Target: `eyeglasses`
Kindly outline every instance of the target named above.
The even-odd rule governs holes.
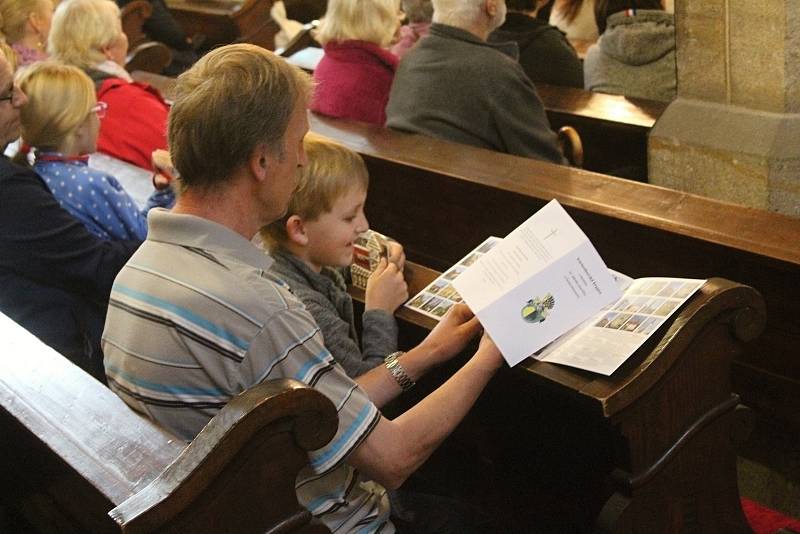
[[[95,106],[90,109],[90,113],[95,113],[100,120],[105,117],[108,108],[108,104],[102,101],[98,101]]]

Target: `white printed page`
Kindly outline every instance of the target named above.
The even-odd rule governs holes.
[[[476,314],[482,309],[530,278],[562,256],[575,249],[583,243],[589,243],[588,239],[557,201],[553,200],[518,227],[465,272],[460,275],[454,285],[458,291]]]
[[[552,201],[510,234],[453,281],[453,286],[478,317],[497,345],[509,365],[515,365],[620,297],[621,293],[613,277],[586,236],[557,202]]]
[[[537,356],[538,360],[566,365],[591,371],[609,376],[617,369],[690,297],[704,284],[706,280],[667,278],[643,278],[635,281],[618,301],[600,312],[584,325],[550,345]]]

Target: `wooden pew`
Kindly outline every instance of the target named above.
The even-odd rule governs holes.
[[[609,266],[631,276],[722,277],[755,287],[764,297],[770,318],[760,342],[751,344],[735,359],[733,369],[734,390],[763,416],[800,430],[800,367],[797,363],[800,327],[800,220],[776,214],[648,185],[371,126],[313,116],[312,131],[344,143],[364,156],[371,178],[366,210],[372,227],[399,240],[405,246],[410,259],[439,270],[446,269],[489,235],[504,236],[552,198],[558,199],[592,241]]]
[[[22,525],[11,525],[10,530],[33,529],[43,532],[260,532],[317,534],[330,531],[311,522],[310,513],[298,504],[295,491],[296,473],[307,464],[307,451],[320,447],[333,437],[338,422],[334,405],[321,394],[293,380],[277,380],[257,386],[232,400],[189,445],[132,411],[115,394],[1,313],[0,328],[4,345],[0,365],[0,444],[3,455],[0,511],[13,512]]]
[[[207,37],[203,47],[210,48],[235,42],[245,42],[255,44],[271,50],[274,49],[274,36],[279,30],[278,25],[271,19],[270,10],[274,0],[167,0],[168,7],[187,35],[203,34]]]
[[[470,486],[478,490],[467,498],[494,516],[494,524],[505,524],[508,532],[606,532],[611,533],[750,532],[741,507],[737,486],[735,443],[748,435],[754,423],[751,412],[739,403],[739,396],[731,392],[730,368],[733,357],[762,331],[765,319],[763,301],[754,289],[714,277],[610,377],[530,359],[513,368],[502,369],[437,460],[455,492]],[[418,330],[417,339],[436,324],[433,320],[405,307],[398,314],[404,339]],[[420,291],[439,273],[410,262],[407,267],[411,295]],[[353,298],[363,303],[363,291],[351,287]],[[463,458],[471,457],[465,469]]]
[[[583,168],[600,173],[618,173],[621,169],[625,177],[647,182],[647,140],[651,129],[666,107],[667,103],[642,99],[627,98],[623,96],[598,93],[575,88],[555,86],[537,83],[536,88],[542,100],[552,127],[555,131],[564,126],[572,126],[578,131],[583,142],[585,154]]]

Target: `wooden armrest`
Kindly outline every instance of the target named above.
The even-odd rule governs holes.
[[[580,136],[576,129],[571,126],[563,126],[558,131],[558,140],[563,153],[573,167],[583,168],[584,154],[583,144]]]
[[[126,59],[126,69],[128,72],[141,71],[160,74],[164,69],[172,61],[172,54],[169,48],[165,45],[159,42],[153,41],[148,41],[140,44],[131,50]]]
[[[127,37],[131,48],[134,48],[147,39],[143,29],[143,25],[148,18],[152,15],[153,8],[149,0],[134,0],[121,8],[120,14],[123,31]]]
[[[276,54],[285,57],[289,57],[301,50],[312,46],[319,47],[319,45],[315,39],[313,33],[317,28],[319,24],[319,21],[315,20],[304,25],[302,30],[290,40],[284,48],[276,50]]]
[[[298,504],[294,485],[297,473],[308,463],[306,451],[320,448],[334,436],[338,422],[335,407],[327,397],[296,380],[282,379],[258,385],[237,396],[216,415],[178,458],[144,489],[118,506],[109,513],[125,532],[134,533],[165,529],[172,532],[223,531],[234,532],[265,532],[275,525],[282,525],[289,531],[310,522],[310,513]]]

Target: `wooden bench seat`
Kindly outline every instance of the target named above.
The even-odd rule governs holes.
[[[553,198],[558,199],[594,244],[609,266],[631,276],[724,277],[756,288],[765,299],[770,318],[758,343],[750,343],[734,362],[734,390],[762,415],[800,429],[800,366],[797,362],[800,334],[800,220],[765,211],[735,205],[672,190],[395,131],[374,126],[313,116],[311,130],[340,142],[363,155],[371,177],[366,212],[372,227],[402,242],[410,259],[437,269],[446,269],[490,235],[504,236]]]
[[[328,530],[311,522],[310,513],[298,504],[294,486],[297,472],[307,463],[307,451],[322,447],[334,434],[338,420],[332,403],[317,392],[293,380],[277,380],[257,386],[232,400],[189,445],[129,409],[115,394],[4,315],[0,314],[3,352],[0,362],[0,444],[3,452],[1,505],[31,528],[43,532],[229,532],[320,533]]]

